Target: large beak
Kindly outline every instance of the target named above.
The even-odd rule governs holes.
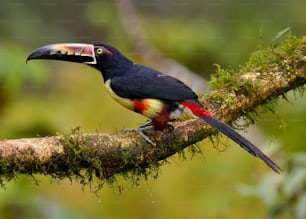
[[[90,44],[72,43],[64,43],[62,44],[53,44],[41,47],[33,51],[27,58],[26,62],[33,59],[48,59],[66,61],[82,63],[91,64],[96,64],[96,59],[94,49],[94,45]]]

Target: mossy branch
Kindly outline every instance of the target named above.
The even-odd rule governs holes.
[[[158,131],[151,130],[147,131],[149,138],[155,142],[156,146],[150,145],[135,133],[120,131],[116,133],[102,133],[86,134],[76,131],[71,134],[62,136],[9,140],[0,141],[0,181],[14,179],[19,174],[31,175],[36,174],[50,175],[56,178],[79,178],[81,183],[89,183],[95,175],[102,180],[112,179],[115,173],[132,172],[136,175],[149,173],[147,171],[159,165],[161,161],[215,133],[213,129],[207,126],[203,121],[195,119],[173,122],[174,130]],[[232,122],[254,111],[257,106],[265,104],[280,96],[284,96],[288,91],[298,89],[303,90],[306,79],[306,37],[299,39],[290,37],[273,50],[269,49],[255,52],[248,62],[238,70],[224,70],[218,67],[218,71],[213,77],[211,82],[212,90],[208,95],[200,95],[201,101],[211,110],[215,113],[215,116],[228,123]]]

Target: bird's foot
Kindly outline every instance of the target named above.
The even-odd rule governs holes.
[[[153,124],[152,125],[152,121],[149,121],[137,128],[133,128],[125,129],[126,132],[135,132],[139,135],[148,143],[154,146],[157,145],[143,132],[146,131],[152,128]],[[168,124],[167,127],[171,133],[174,129],[174,126],[170,124]]]
[[[152,120],[149,121],[139,127],[141,129],[145,128],[148,129],[148,128],[153,126],[153,124]]]
[[[144,134],[144,131],[151,129],[152,125],[152,122],[150,121],[146,123],[137,128],[133,128],[125,129],[126,132],[135,132],[139,135],[148,143],[154,146],[155,146],[155,143],[151,140],[150,140],[148,136]]]
[[[171,133],[174,129],[175,129],[173,125],[172,124],[168,124],[167,127]]]

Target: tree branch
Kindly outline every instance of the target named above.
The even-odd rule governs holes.
[[[157,144],[153,146],[148,144],[139,136],[135,133],[122,131],[115,133],[103,133],[85,134],[78,131],[63,136],[8,140],[0,141],[0,180],[9,180],[20,174],[32,175],[37,173],[52,176],[58,178],[81,176],[81,182],[90,182],[95,175],[102,179],[110,179],[115,173],[125,173],[132,170],[136,173],[145,173],[149,169],[159,164],[163,160],[187,147],[192,145],[215,133],[215,131],[206,125],[203,121],[195,119],[173,122],[174,130],[159,131],[149,130],[146,134]],[[215,112],[215,116],[226,122],[230,123],[254,110],[257,106],[265,104],[277,97],[282,96],[287,92],[298,88],[302,90],[306,81],[306,38],[298,39],[291,37],[273,51],[270,49],[254,53],[247,64],[236,72],[223,70],[219,68],[211,83],[214,88],[210,94],[200,96],[201,101],[211,110]]]

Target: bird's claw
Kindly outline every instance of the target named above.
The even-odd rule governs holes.
[[[143,130],[147,129],[153,125],[152,121],[149,121],[139,127],[138,129],[143,129]]]
[[[169,124],[167,125],[170,132],[171,132],[175,129],[173,125]]]
[[[150,125],[151,127],[151,122],[149,122],[143,125],[138,128],[131,128],[124,130],[127,132],[135,132],[139,135],[148,143],[154,146],[157,145],[151,140],[150,140],[148,136],[143,133],[145,132],[142,132],[151,128]]]

